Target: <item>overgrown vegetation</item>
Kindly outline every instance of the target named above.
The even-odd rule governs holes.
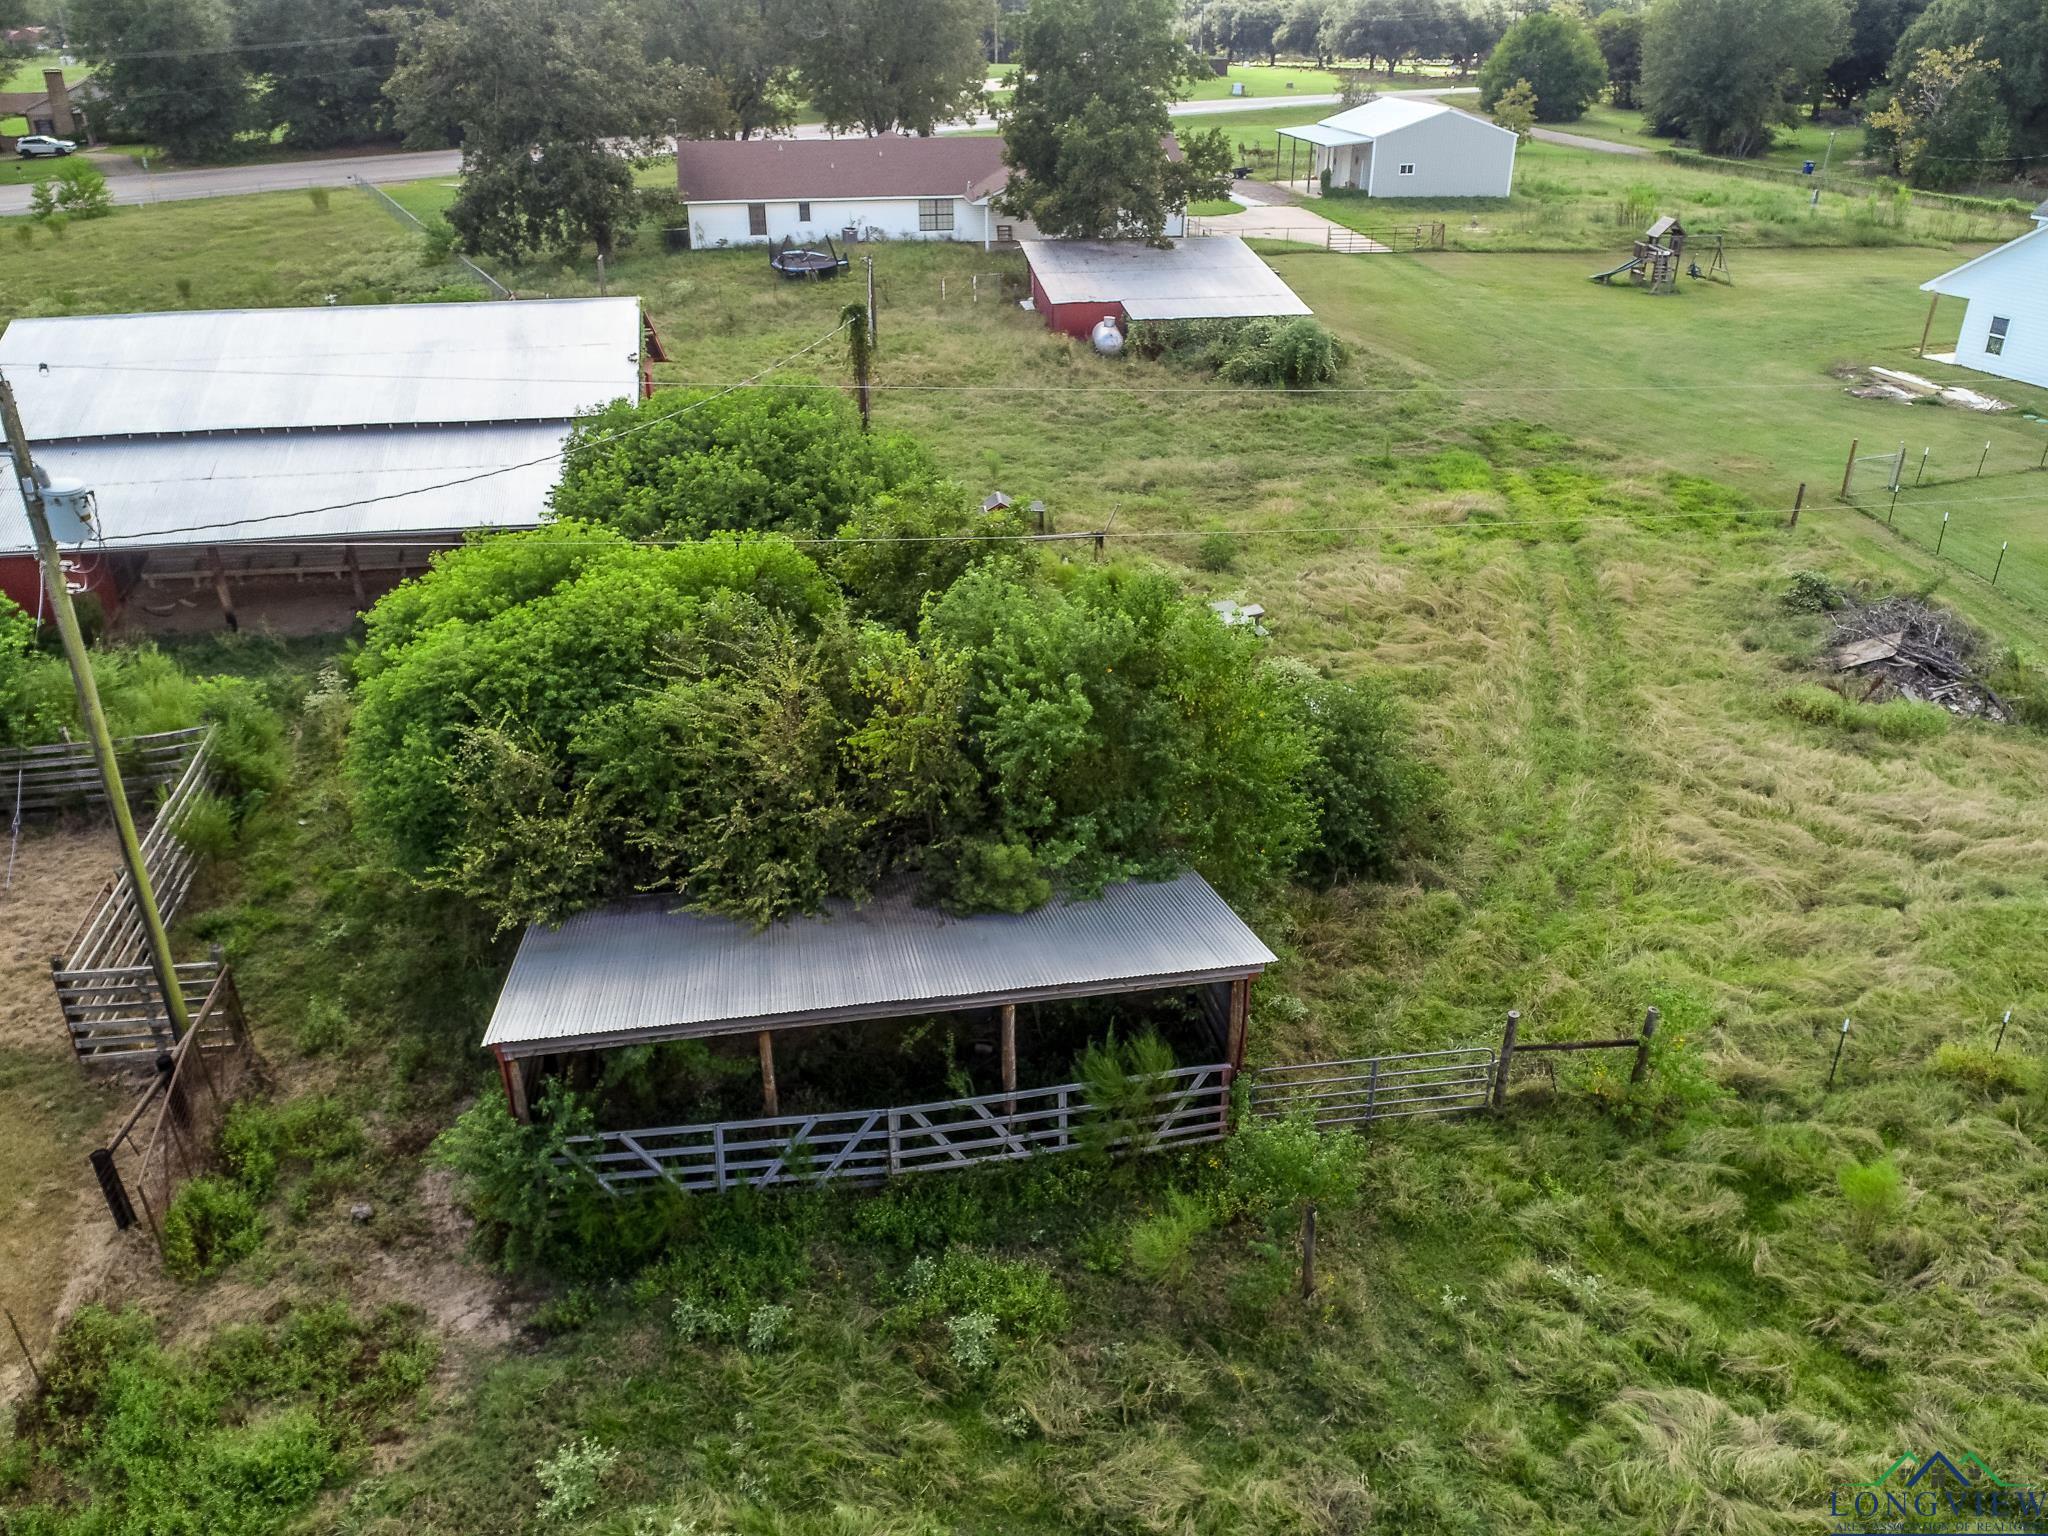
[[[1135,356],[1169,360],[1212,370],[1225,382],[1243,386],[1301,388],[1332,382],[1339,376],[1347,356],[1344,347],[1328,327],[1310,315],[1297,317],[1179,322],[1142,322],[1132,328],[1131,347]]]

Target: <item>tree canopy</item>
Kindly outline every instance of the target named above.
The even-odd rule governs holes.
[[[1169,105],[1197,76],[1199,63],[1177,34],[1173,0],[1035,0],[1017,33],[1018,84],[1004,119],[1005,161],[1014,171],[1000,205],[1052,237],[1161,239],[1170,214],[1190,202],[1221,195],[1229,183],[1230,147],[1221,130],[1193,131],[1180,140],[1182,159],[1168,153]]]
[[[81,53],[100,61],[95,75],[108,103],[107,129],[160,145],[178,157],[199,158],[221,155],[254,119],[249,71],[236,47],[234,15],[225,0],[77,0],[69,14],[69,38]]]
[[[2037,0],[1934,0],[1901,37],[1890,75],[1895,87],[1904,84],[1925,49],[1977,46],[1978,57],[1998,62],[1992,86],[2004,109],[2008,153],[2031,156],[2048,154],[2048,7]],[[1971,177],[1996,173],[2000,168],[1995,163],[1971,167]]]
[[[968,115],[980,104],[987,67],[981,25],[989,12],[984,0],[806,0],[787,9],[787,26],[807,94],[830,128],[879,134],[896,130],[929,135],[938,124]]]
[[[1606,62],[1610,100],[1616,106],[1630,109],[1636,106],[1641,73],[1641,54],[1644,17],[1642,11],[1618,9],[1604,12],[1594,20],[1595,38]]]
[[[1888,103],[1868,120],[1869,138],[1889,147],[1895,166],[1915,185],[1940,188],[1964,185],[2003,163],[2009,146],[2005,110],[1996,90],[1999,62],[1981,56],[1975,43],[1949,48],[1923,48]]]
[[[1608,84],[1608,64],[1591,29],[1577,17],[1556,10],[1530,14],[1507,31],[1479,73],[1480,105],[1490,111],[1500,96],[1519,81],[1526,80],[1535,93],[1535,118],[1548,123],[1578,119]]]
[[[1840,53],[1849,33],[1845,0],[1662,0],[1649,14],[1644,33],[1641,96],[1644,107],[1663,128],[1682,132],[1707,153],[1746,156],[1760,153],[1769,146],[1771,125],[1788,119],[1788,100],[1796,100]]]
[[[1847,108],[1885,81],[1904,31],[1926,7],[1929,0],[1849,0],[1849,34],[1843,50],[1825,71],[1825,94],[1840,108]]]

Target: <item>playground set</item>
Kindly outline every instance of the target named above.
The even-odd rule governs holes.
[[[1616,267],[1591,275],[1594,282],[1610,284],[1625,273],[1634,284],[1654,294],[1669,294],[1677,291],[1676,279],[1684,256],[1688,235],[1677,218],[1668,216],[1657,219],[1634,245],[1631,258]],[[1733,285],[1722,235],[1716,233],[1708,266],[1703,269],[1695,258],[1685,268],[1691,278],[1711,280]]]

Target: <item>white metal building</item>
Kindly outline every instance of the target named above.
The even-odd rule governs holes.
[[[1511,191],[1518,137],[1510,130],[1440,103],[1389,95],[1328,117],[1313,125],[1278,130],[1280,139],[1309,147],[1300,168],[1315,182],[1328,169],[1331,187],[1358,190],[1374,197],[1507,197]],[[1289,177],[1292,159],[1283,143],[1280,176]]]
[[[235,590],[252,581],[342,581],[359,601],[474,529],[538,526],[560,469],[559,451],[576,416],[642,392],[644,360],[660,356],[634,298],[338,307],[15,319],[0,338],[0,369],[14,386],[40,470],[86,484],[97,498],[92,538],[67,556],[75,589],[91,591],[109,611],[131,596],[158,603],[199,588],[232,614]],[[12,475],[0,496],[0,589],[34,612],[41,584],[20,493]]]
[[[2035,212],[2035,229],[1922,285],[1932,295],[1927,330],[1931,329],[1942,296],[1962,297],[1966,305],[1954,353],[1930,356],[1979,371],[2048,389],[2048,202]]]

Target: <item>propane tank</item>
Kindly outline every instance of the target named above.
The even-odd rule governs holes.
[[[1092,329],[1090,336],[1091,344],[1098,353],[1107,356],[1114,356],[1120,353],[1124,345],[1124,337],[1113,316],[1105,315]]]

